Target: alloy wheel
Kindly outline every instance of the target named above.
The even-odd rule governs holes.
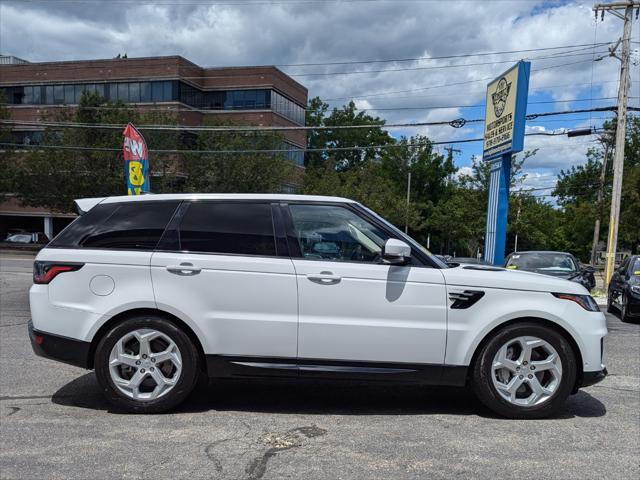
[[[552,397],[555,391],[559,388],[562,378],[562,364],[559,354],[549,342],[533,336],[521,336],[512,339],[505,343],[497,352],[492,363],[492,375],[493,385],[500,396],[509,403],[523,407],[530,407],[542,404]]]
[[[157,330],[149,329],[138,329],[128,333],[119,339],[111,350],[109,358],[109,370],[111,379],[120,392],[133,399],[143,401],[154,400],[165,395],[174,388],[180,377],[182,370],[182,357],[179,349],[174,341],[166,334]]]

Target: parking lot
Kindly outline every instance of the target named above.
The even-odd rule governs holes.
[[[221,382],[200,389],[176,411],[165,415],[126,415],[110,411],[101,395],[93,373],[37,357],[31,352],[26,330],[32,258],[26,254],[0,253],[0,471],[1,479],[88,478],[295,479],[507,478],[620,479],[640,477],[640,326],[621,323],[619,319],[607,313],[610,333],[606,343],[609,378],[570,397],[560,417],[534,421],[514,421],[495,417],[463,389],[385,386],[339,383]]]

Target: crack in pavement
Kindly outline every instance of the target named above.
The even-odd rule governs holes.
[[[42,399],[51,399],[53,395],[42,395],[38,396],[0,396],[0,401],[13,400],[21,400]],[[60,398],[64,398],[63,396],[59,396]]]
[[[12,410],[12,411],[5,416],[8,417],[13,415],[21,410],[21,407],[11,406],[6,407]]]
[[[326,434],[327,430],[314,426],[299,427],[288,431],[283,435],[272,434],[265,436],[265,443],[274,445],[265,451],[262,455],[257,457],[247,465],[245,472],[248,475],[246,480],[258,480],[262,478],[266,471],[269,460],[279,453],[293,448],[302,446],[304,440],[319,436]]]

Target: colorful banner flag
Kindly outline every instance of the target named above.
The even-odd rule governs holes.
[[[125,167],[125,173],[128,195],[139,195],[150,191],[149,173],[148,152],[145,140],[137,129],[129,122],[123,133],[124,139],[123,148]]]

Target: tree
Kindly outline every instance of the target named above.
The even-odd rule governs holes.
[[[281,192],[285,185],[299,183],[301,174],[298,168],[284,157],[283,153],[236,153],[186,154],[184,163],[186,177],[185,190],[192,192]],[[208,131],[201,134],[196,141],[197,149],[206,151],[235,150],[283,150],[284,140],[280,135],[266,134],[258,132],[248,133],[228,131]],[[204,125],[220,126],[223,124],[208,119]]]
[[[339,150],[319,152],[310,152],[307,157],[306,165],[312,167],[319,165],[328,160],[334,163],[338,171],[345,171],[366,164],[371,160],[379,159],[384,149],[379,147],[395,143],[394,138],[381,128],[326,128],[328,129],[310,130],[307,141],[308,148],[312,149],[353,147],[357,146],[366,147],[362,149],[352,150]],[[384,126],[385,121],[377,117],[373,117],[362,111],[358,112],[353,100],[341,108],[334,108],[327,117],[329,106],[317,97],[310,100],[306,116],[307,126],[328,127],[340,127],[358,125]]]
[[[554,194],[558,197],[564,213],[563,234],[567,241],[568,249],[583,259],[588,258],[593,236],[593,227],[596,216],[600,214],[602,221],[599,237],[606,240],[611,199],[612,161],[608,162],[604,185],[604,201],[598,206],[596,200],[600,180],[604,152],[608,149],[611,160],[615,146],[615,123],[605,122],[604,131],[599,137],[599,147],[588,150],[586,163],[560,173]],[[627,124],[619,233],[619,250],[626,249],[640,252],[640,116],[629,116]]]
[[[179,119],[175,114],[155,111],[141,112],[120,103],[108,103],[94,93],[84,93],[78,108],[56,115],[52,120],[79,123],[88,128],[49,128],[44,133],[44,144],[62,147],[58,149],[34,149],[19,156],[7,174],[7,191],[14,192],[23,205],[47,207],[55,211],[69,212],[74,198],[107,196],[126,194],[122,153],[122,131],[128,122],[140,125],[176,125]],[[155,193],[183,192],[249,192],[282,191],[283,185],[296,181],[295,168],[281,153],[263,154],[204,154],[188,153],[189,149],[216,150],[282,149],[282,138],[275,136],[221,132],[206,132],[199,136],[179,129],[142,129],[150,152],[151,191]],[[104,128],[102,124],[116,125],[118,128]]]

